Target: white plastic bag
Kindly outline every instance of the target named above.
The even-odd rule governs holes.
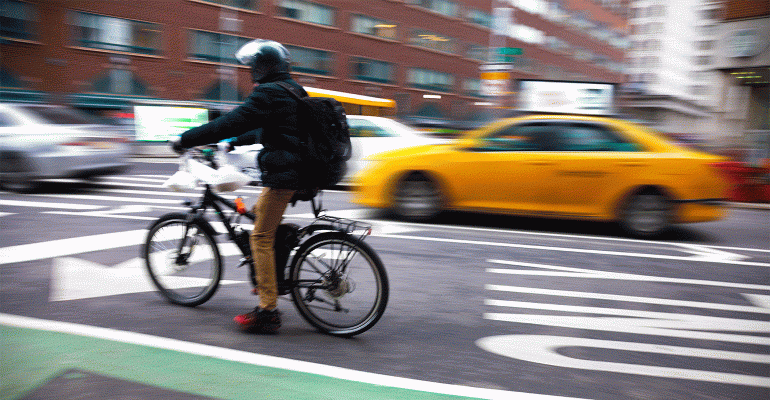
[[[227,164],[223,157],[218,157],[219,169],[215,169],[208,166],[195,160],[189,159],[187,163],[190,173],[201,181],[209,184],[216,190],[222,192],[229,192],[234,191],[250,183],[253,179],[247,175],[242,173],[231,165]]]
[[[193,159],[186,153],[180,160],[180,168],[178,172],[171,176],[162,186],[177,191],[187,191],[195,189],[200,181],[210,185],[216,190],[222,192],[229,192],[234,191],[250,183],[253,179],[249,176],[239,171],[227,162],[226,157],[221,156],[222,151],[220,147],[220,151],[217,155],[217,163],[221,168],[215,169]]]
[[[233,165],[226,165],[216,170],[215,182],[211,182],[214,186],[216,190],[223,192],[229,192],[234,191],[248,184],[252,181],[251,177],[238,171]]]
[[[197,186],[197,179],[190,172],[179,170],[173,175],[162,185],[163,187],[171,190],[180,192],[194,190]]]
[[[198,184],[198,179],[188,169],[189,156],[185,155],[180,161],[180,169],[167,180],[162,186],[168,189],[181,192],[194,190]]]

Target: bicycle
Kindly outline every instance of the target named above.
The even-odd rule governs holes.
[[[360,222],[327,215],[320,200],[315,195],[310,201],[315,219],[305,227],[284,222],[279,226],[276,238],[276,273],[279,295],[289,294],[300,315],[313,326],[323,332],[338,336],[353,336],[364,332],[374,326],[384,313],[389,295],[389,284],[384,266],[378,255],[364,240],[371,232],[371,225]],[[186,213],[170,213],[162,216],[151,225],[142,249],[142,255],[151,279],[163,298],[174,304],[193,307],[205,303],[214,295],[223,279],[223,255],[242,255],[238,268],[248,264],[252,283],[256,288],[249,239],[249,230],[238,222],[243,218],[254,222],[255,215],[247,211],[241,197],[231,201],[215,192],[215,185],[205,180],[199,182],[204,188],[203,195],[197,202],[185,201],[184,205],[190,208]],[[209,221],[206,214],[211,209],[223,226],[227,237],[235,246],[216,243],[216,237],[220,234]],[[216,170],[217,164],[213,156],[201,153],[206,164]],[[183,156],[182,167],[198,161],[189,158],[190,151]]]

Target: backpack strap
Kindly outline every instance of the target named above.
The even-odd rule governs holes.
[[[300,99],[305,96],[301,96],[297,93],[296,88],[289,84],[285,82],[279,82],[273,82],[276,83],[276,84],[289,92],[291,96],[297,100],[301,100]]]

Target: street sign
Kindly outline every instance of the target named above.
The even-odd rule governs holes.
[[[497,49],[497,53],[500,55],[514,56],[517,55],[523,55],[523,50],[522,48],[502,47]]]

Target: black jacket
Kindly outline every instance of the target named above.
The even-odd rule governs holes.
[[[181,145],[186,148],[213,143],[249,132],[258,128],[262,129],[259,141],[263,147],[258,156],[258,165],[261,171],[262,184],[267,187],[286,189],[300,189],[301,167],[301,156],[306,139],[303,133],[298,130],[298,103],[286,90],[273,82],[282,81],[288,83],[298,88],[300,93],[307,95],[303,88],[291,78],[288,73],[279,73],[267,77],[257,86],[243,104],[232,111],[208,123],[184,132],[181,137]]]

